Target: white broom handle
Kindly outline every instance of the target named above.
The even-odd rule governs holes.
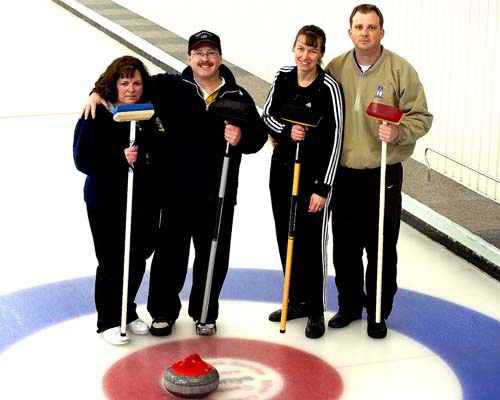
[[[375,323],[381,323],[381,308],[382,286],[383,258],[384,227],[385,204],[386,168],[387,145],[386,141],[382,141],[381,152],[380,184],[379,205],[378,237],[377,268],[376,293],[376,308]]]
[[[206,280],[205,287],[204,298],[202,306],[201,316],[200,320],[201,324],[206,324],[207,319],[214,269],[218,243],[218,239],[222,217],[223,206],[225,194],[230,159],[229,152],[229,143],[227,143],[223,164],[219,189],[219,196],[216,217],[214,237],[212,241]]]
[[[128,288],[129,274],[130,258],[131,236],[132,203],[133,195],[133,188],[134,176],[133,167],[129,166],[128,172],[127,193],[126,213],[125,234],[124,257],[123,285],[122,292],[122,302],[121,325],[120,331],[122,336],[126,335],[127,316],[128,306]],[[135,142],[136,121],[132,120],[130,123],[130,132],[129,145],[133,146]]]

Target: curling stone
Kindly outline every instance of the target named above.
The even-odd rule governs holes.
[[[202,398],[207,396],[212,392],[216,390],[219,384],[219,375],[217,369],[208,363],[204,362],[198,354],[192,354],[185,358],[175,363],[166,370],[164,374],[164,386],[168,392],[178,397],[187,398]]]

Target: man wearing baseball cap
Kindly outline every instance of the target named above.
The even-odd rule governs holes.
[[[151,265],[147,308],[152,318],[150,332],[157,336],[166,336],[170,334],[181,309],[180,293],[183,287],[187,273],[191,240],[194,246],[193,281],[189,301],[188,313],[195,322],[196,333],[200,335],[215,335],[219,308],[218,300],[228,269],[229,255],[234,209],[236,202],[239,168],[242,156],[260,151],[269,136],[252,98],[246,90],[237,84],[231,71],[223,63],[220,37],[212,32],[201,30],[188,39],[188,66],[179,74],[162,73],[152,77],[152,100],[158,120],[164,129],[164,162],[159,173],[159,183],[162,194],[162,212],[159,237]],[[206,321],[200,321],[202,311],[207,273],[216,220],[223,163],[228,143],[230,157],[222,211]],[[248,105],[250,110],[245,119],[236,121],[213,112],[214,106],[223,98]],[[86,106],[86,115],[99,103],[108,104],[95,89]]]

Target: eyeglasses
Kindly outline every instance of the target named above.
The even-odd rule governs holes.
[[[204,57],[208,57],[209,59],[213,59],[217,57],[218,56],[218,52],[214,50],[208,50],[210,51],[202,52],[200,51],[192,52],[192,56],[196,57],[197,59],[201,59]]]

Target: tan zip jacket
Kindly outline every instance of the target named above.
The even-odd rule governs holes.
[[[344,139],[341,160],[341,165],[348,168],[363,169],[380,167],[381,149],[381,143],[378,137],[378,126],[379,122],[366,116],[365,111],[369,103],[373,101],[379,86],[383,86],[383,103],[397,107],[405,114],[399,127],[400,135],[398,140],[387,145],[387,164],[394,164],[405,160],[412,155],[416,141],[428,132],[432,124],[433,116],[428,110],[424,90],[416,71],[405,59],[386,49],[382,49],[382,55],[364,74],[360,69],[354,56],[354,49],[335,58],[326,66],[325,71],[341,83],[345,98],[345,120]]]

